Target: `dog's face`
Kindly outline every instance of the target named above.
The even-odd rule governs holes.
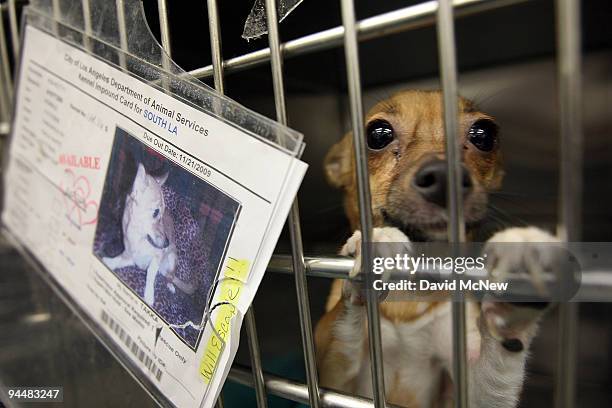
[[[160,249],[166,248],[169,244],[169,238],[166,233],[163,220],[166,209],[163,197],[162,186],[167,179],[168,173],[161,177],[157,178],[147,174],[143,165],[139,163],[131,194],[131,197],[134,204],[131,209],[131,220],[134,224],[134,228],[154,246]]]
[[[438,240],[446,237],[447,215],[446,211],[447,171],[445,160],[445,144],[441,92],[405,91],[375,105],[366,116],[366,134],[374,226],[394,226],[400,228],[413,240]],[[461,156],[463,172],[464,212],[468,231],[479,223],[485,215],[487,206],[487,192],[499,187],[503,175],[499,147],[498,127],[491,116],[481,112],[468,100],[459,98]],[[345,190],[345,209],[353,230],[359,227],[359,217],[352,136],[349,132],[339,143],[332,147],[325,160],[326,175],[331,184]]]

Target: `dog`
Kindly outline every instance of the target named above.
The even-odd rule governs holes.
[[[162,187],[168,178],[169,172],[159,177],[155,177],[147,173],[143,165],[139,163],[131,191],[126,198],[122,221],[124,251],[116,257],[106,257],[102,259],[103,263],[113,271],[121,268],[135,265],[139,269],[147,271],[143,298],[148,305],[152,306],[155,300],[155,279],[159,273],[166,278],[168,289],[174,294],[177,287],[190,296],[195,290],[194,285],[182,281],[175,276],[177,261],[177,252],[173,217],[167,209],[164,199]]]
[[[445,159],[445,143],[441,93],[437,91],[409,91],[398,93],[374,106],[365,117],[373,217],[373,242],[440,241],[446,239],[447,222],[446,207],[447,171]],[[404,301],[379,302],[387,403],[410,408],[452,407],[452,363],[451,304],[447,301]],[[493,408],[513,408],[517,406],[524,379],[526,358],[541,317],[549,307],[547,303],[508,303],[485,301],[466,303],[469,400],[471,407]],[[315,336],[321,386],[372,398],[366,317],[361,285],[337,279],[332,286],[324,315],[317,324]],[[470,100],[459,98],[463,201],[467,238],[474,239],[486,215],[488,192],[500,188],[503,176],[498,126],[493,117],[481,111]],[[330,149],[324,161],[325,173],[331,185],[343,190],[345,212],[354,233],[342,248],[340,255],[356,257],[351,276],[360,273],[360,253],[361,239],[352,134],[348,133]],[[495,233],[487,242],[559,242],[552,234],[533,227],[512,228]],[[525,266],[523,255],[501,253],[494,253],[490,265]],[[526,270],[532,276],[538,271]]]

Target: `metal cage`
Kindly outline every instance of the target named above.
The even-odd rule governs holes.
[[[344,46],[357,168],[361,228],[365,244],[373,232],[364,134],[358,43],[428,25],[437,25],[440,75],[443,90],[448,172],[453,183],[449,183],[449,215],[448,238],[452,243],[465,240],[458,166],[460,165],[455,138],[457,127],[457,72],[455,55],[454,18],[522,3],[527,0],[433,0],[356,21],[353,0],[341,0],[342,25],[283,43],[279,37],[278,18],[274,0],[265,0],[269,33],[269,48],[224,60],[221,54],[220,23],[217,10],[217,0],[207,0],[213,64],[188,72],[196,78],[213,78],[217,91],[224,92],[224,72],[244,70],[270,62],[277,121],[287,123],[283,75],[283,58]],[[312,325],[308,298],[307,277],[347,278],[352,262],[339,258],[305,258],[302,244],[299,207],[297,201],[292,206],[288,222],[292,248],[292,257],[274,256],[269,272],[293,273],[295,281],[307,382],[303,384],[263,373],[253,309],[246,314],[246,326],[252,365],[251,370],[235,366],[230,372],[230,379],[251,386],[256,390],[258,407],[267,407],[267,392],[315,407],[334,407],[345,408],[386,407],[378,308],[370,290],[367,305],[370,353],[374,394],[371,400],[322,389],[318,385]],[[557,38],[560,123],[561,171],[559,232],[564,241],[580,240],[581,154],[582,137],[581,124],[581,36],[579,0],[557,0]],[[1,4],[0,33],[0,136],[9,134],[13,95],[12,76],[10,60],[17,61],[19,53],[19,33],[16,0],[7,0]],[[573,407],[575,397],[575,376],[577,303],[561,304],[559,350],[555,400],[557,407]],[[452,308],[453,328],[454,368],[456,407],[469,407],[467,399],[465,305],[455,301]],[[166,0],[158,0],[161,40],[168,55],[172,55]],[[89,0],[82,0],[84,13],[89,13]],[[603,282],[583,282],[594,286],[611,285]],[[124,6],[122,0],[116,0],[118,11]],[[224,406],[220,397],[217,406]],[[58,1],[53,1],[54,7],[59,7]],[[9,24],[5,27],[5,15]]]

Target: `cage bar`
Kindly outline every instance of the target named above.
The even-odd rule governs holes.
[[[253,307],[251,304],[245,316],[246,322],[246,328],[252,366],[251,369],[253,377],[253,382],[256,393],[257,404],[258,408],[267,408],[267,395],[265,387],[262,363],[260,349],[257,334],[256,324]]]
[[[2,21],[0,21],[0,62],[2,63],[1,72],[5,87],[4,91],[7,105],[7,114],[8,112],[7,120],[9,119],[11,110],[11,102],[13,98],[12,78],[10,70],[10,64],[6,33],[4,25],[4,13],[7,8],[5,4],[0,11],[0,16]]]
[[[580,0],[557,0],[558,79],[559,89],[560,145],[560,187],[559,194],[560,214],[558,234],[561,239],[569,242],[581,240],[582,154],[583,135],[582,123],[581,56],[581,43]],[[576,398],[576,367],[579,313],[579,303],[560,303],[559,308],[559,333],[557,367],[555,383],[555,407],[560,408],[570,408],[574,406]]]
[[[356,21],[353,0],[341,0],[342,19],[344,28],[344,45],[352,123],[353,140],[358,187],[358,197],[360,217],[361,239],[361,273],[365,276],[371,263],[371,246],[373,231],[370,186],[369,182],[368,157],[365,142],[365,132],[363,122],[363,105],[362,101]],[[366,288],[366,308],[368,323],[369,349],[372,377],[372,385],[374,401],[377,408],[386,406],[384,371],[380,322],[377,293],[369,288]]]
[[[265,374],[265,379],[266,387],[271,394],[300,403],[305,404],[309,404],[308,391],[307,385],[269,374]],[[372,399],[363,398],[350,395],[325,389],[320,389],[321,408],[372,408],[374,405]],[[234,365],[229,372],[228,378],[233,381],[246,386],[252,386],[252,380],[248,370],[237,365]],[[397,408],[392,405],[388,405],[387,408]]]
[[[247,336],[248,340],[252,369],[253,383],[256,393],[257,403],[259,408],[267,408],[267,399],[265,387],[263,380],[263,374],[260,349],[257,335],[256,322],[252,305],[245,314]],[[221,40],[220,33],[220,22],[218,14],[218,8],[216,0],[207,0],[207,6],[209,21],[209,28],[212,60],[215,67],[214,83],[217,91],[222,94],[225,92],[222,62]],[[220,394],[217,400],[217,406],[223,408],[223,399]],[[169,36],[167,39],[169,45]],[[167,23],[167,15],[165,19]]]
[[[305,272],[304,257],[298,199],[296,198],[292,205],[288,220],[292,253],[293,268],[295,279],[296,291],[305,364],[310,406],[316,408],[320,406],[319,390],[317,374],[316,360],[309,300]],[[266,15],[274,92],[274,96],[277,119],[282,124],[287,125],[286,103],[284,85],[282,61],[276,4],[276,0],[265,0]]]
[[[443,95],[443,105],[446,145],[447,174],[448,178],[447,186],[448,240],[451,244],[457,244],[465,241],[465,225],[463,211],[462,188],[462,172],[461,153],[458,136],[459,130],[458,93],[453,11],[451,0],[440,0],[438,8],[438,20],[437,25],[440,72]],[[454,400],[456,408],[467,408],[468,406],[466,317],[466,305],[459,294],[452,302],[453,370]]]
[[[90,37],[93,35],[92,22],[91,5],[90,0],[81,0],[82,7],[85,37],[84,38],[84,44],[85,48],[89,51],[93,51],[93,45]]]
[[[399,9],[362,20],[356,23],[356,28],[359,40],[368,40],[382,37],[392,34],[415,29],[435,24],[435,15],[437,8],[437,1],[429,1],[424,3]],[[331,49],[343,45],[344,29],[342,25],[289,41],[281,45],[281,49],[285,58]],[[522,3],[530,0],[456,0],[452,3],[456,10],[457,18]],[[255,67],[267,63],[270,59],[270,49],[266,48],[226,60],[224,64],[225,72],[230,73]],[[192,76],[201,79],[208,78],[213,75],[213,66],[211,65],[187,72]]]
[[[162,66],[166,72],[171,72],[171,59],[172,53],[170,32],[168,16],[167,0],[158,0],[158,11],[160,27],[161,43],[165,52],[162,56]],[[165,77],[162,82],[164,89],[169,89],[169,81]]]
[[[4,4],[0,4],[0,61],[2,65],[0,68],[0,74],[2,77],[0,80],[0,121],[2,125],[2,128],[8,127],[8,121],[10,120],[11,104],[12,98],[9,92],[10,92],[11,85],[8,59],[8,55],[4,25]]]
[[[172,55],[170,31],[169,26],[168,15],[167,0],[158,0],[158,12],[160,25],[161,43],[164,50],[168,56]]]
[[[120,45],[121,50],[125,52],[129,52],[129,47],[128,43],[126,22],[125,15],[125,7],[124,0],[116,0],[116,8],[118,24],[118,30]],[[122,51],[119,55],[120,66],[125,69],[127,67],[126,56]]]
[[[225,93],[224,80],[224,69],[221,49],[222,45],[220,31],[220,22],[218,12],[217,0],[207,0],[207,7],[209,23],[209,32],[211,47],[214,86],[217,91],[223,94]]]
[[[16,0],[8,0],[7,2],[10,32],[12,48],[13,53],[14,61],[18,60],[20,45],[20,40],[18,20],[17,13]]]

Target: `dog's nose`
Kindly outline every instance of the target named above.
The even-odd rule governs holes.
[[[447,165],[445,161],[437,160],[424,164],[417,172],[413,180],[413,185],[415,189],[425,200],[441,207],[445,208],[447,204]],[[463,165],[461,168],[462,192],[464,197],[468,194],[472,187],[472,182],[469,173]]]

